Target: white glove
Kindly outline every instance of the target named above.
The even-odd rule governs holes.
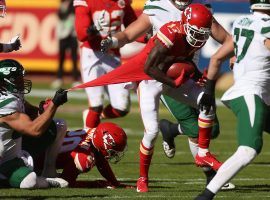
[[[105,15],[106,11],[104,9],[99,15],[98,19],[95,21],[95,25],[97,30],[100,31],[104,31],[108,33],[109,31],[109,25],[106,21],[105,19]]]

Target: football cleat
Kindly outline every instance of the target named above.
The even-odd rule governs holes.
[[[49,184],[50,187],[61,188],[69,187],[68,186],[68,182],[65,180],[61,178],[46,178],[46,180]]]
[[[137,181],[137,192],[142,192],[140,193],[147,192],[148,192],[148,179],[145,177],[140,177]]]
[[[197,154],[195,158],[195,162],[197,166],[202,167],[210,167],[214,170],[217,171],[220,167],[223,164],[217,160],[210,152],[207,152],[205,156],[201,157]]]
[[[163,144],[163,148],[165,155],[169,158],[173,158],[175,155],[175,146],[174,137],[171,133],[170,125],[174,123],[172,123],[169,121],[165,119],[162,119],[160,122],[160,130],[162,134],[163,141],[162,146]]]
[[[221,190],[231,190],[235,188],[235,185],[229,182],[225,184],[221,187]]]

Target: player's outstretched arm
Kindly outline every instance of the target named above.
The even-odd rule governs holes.
[[[230,40],[230,35],[218,21],[214,18],[213,19],[213,20],[211,28],[211,37],[219,43],[221,44],[225,43],[225,42]]]
[[[138,18],[137,20],[132,23],[123,31],[117,33],[111,37],[108,37],[101,41],[101,51],[104,52],[112,48],[120,48],[126,44],[134,41],[141,36],[146,33],[151,29],[151,24],[148,15],[144,14],[141,14]]]

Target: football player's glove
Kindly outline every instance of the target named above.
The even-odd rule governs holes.
[[[53,97],[52,101],[54,104],[54,105],[58,106],[62,105],[67,102],[67,91],[61,88],[60,89],[56,91],[54,98]]]
[[[216,106],[215,101],[215,80],[211,80],[207,79],[205,86],[205,90],[203,95],[202,96],[199,103],[199,108],[201,111],[205,110],[205,114],[208,114],[211,109],[215,109]]]

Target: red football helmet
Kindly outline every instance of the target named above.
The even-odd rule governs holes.
[[[196,47],[202,47],[208,39],[210,35],[211,31],[211,27],[213,18],[211,11],[205,6],[201,4],[191,4],[183,11],[182,16],[182,24],[183,22],[185,32],[187,36],[186,37],[187,41],[191,46]]]
[[[5,0],[0,0],[0,17],[4,17],[6,14],[6,5]]]
[[[115,124],[113,123],[108,122],[104,123],[100,123],[97,127],[93,135],[92,142],[96,149],[101,152],[104,157],[115,163],[119,161],[120,161],[124,154],[127,144],[127,137],[125,132],[122,128]]]
[[[184,10],[191,2],[191,0],[174,0],[176,7],[180,10]]]

